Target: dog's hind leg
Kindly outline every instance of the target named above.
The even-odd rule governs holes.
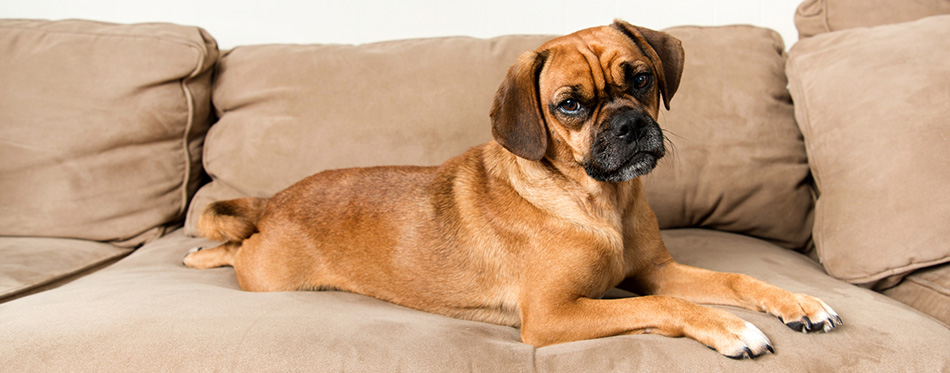
[[[213,248],[206,249],[201,247],[198,247],[190,250],[183,259],[182,262],[185,266],[196,269],[205,269],[226,266],[233,266],[235,257],[241,246],[241,242],[229,242]]]

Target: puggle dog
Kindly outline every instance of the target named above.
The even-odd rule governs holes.
[[[650,333],[673,337],[687,336],[731,358],[755,357],[774,350],[768,338],[753,325],[728,312],[696,303],[737,306],[776,315],[790,327],[800,331],[832,330],[842,321],[828,305],[814,297],[790,292],[744,275],[715,272],[679,264],[668,254],[639,177],[651,171],[665,154],[665,139],[657,121],[660,99],[666,107],[677,90],[684,64],[684,51],[679,40],[667,34],[617,21],[611,25],[587,29],[552,40],[518,58],[499,87],[490,114],[494,141],[475,147],[437,167],[382,167],[325,171],[309,177],[270,198],[248,198],[216,202],[206,207],[197,225],[202,236],[224,243],[214,248],[189,252],[183,262],[194,269],[233,265],[240,288],[253,291],[339,290],[362,294],[423,311],[520,328],[522,342],[538,346],[616,335]],[[600,299],[606,291],[622,282],[643,296],[621,299]]]

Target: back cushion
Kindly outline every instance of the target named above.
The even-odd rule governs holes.
[[[673,98],[670,112],[661,111],[659,122],[674,149],[645,180],[650,204],[656,211],[662,227],[706,227],[764,238],[783,247],[797,249],[805,247],[809,243],[813,206],[813,200],[806,154],[801,134],[797,126],[784,72],[786,56],[780,35],[771,30],[749,26],[728,26],[724,27],[681,27],[665,30],[683,41],[686,57],[681,86]]]
[[[166,224],[180,219],[199,181],[201,143],[211,120],[210,93],[212,68],[218,56],[215,41],[200,28],[163,24],[121,25],[84,21],[1,20],[0,29],[0,160],[0,235],[60,237],[112,242],[133,247],[162,234]]]
[[[493,95],[508,68],[523,51],[532,50],[549,38],[544,36],[508,36],[488,40],[460,37],[405,40],[361,45],[269,45],[237,47],[222,57],[215,83],[213,101],[220,118],[208,135],[205,153],[205,166],[213,181],[198,192],[186,225],[191,233],[200,210],[210,202],[243,196],[269,196],[311,174],[328,169],[381,165],[437,165],[475,145],[491,140],[488,115]]]
[[[221,59],[214,89],[214,104],[221,118],[210,131],[206,145],[205,166],[214,181],[200,190],[189,213],[188,227],[191,232],[202,207],[215,200],[251,196],[269,196],[312,173],[331,168],[402,164],[435,165],[491,139],[489,111],[493,96],[506,71],[520,53],[539,47],[550,36],[508,36],[493,39],[451,38],[421,39],[353,46],[331,45],[272,45],[237,47]],[[664,228],[704,226],[756,235],[792,248],[804,247],[809,235],[811,202],[804,151],[785,86],[783,45],[774,32],[752,27],[694,28],[668,30],[684,40],[687,56],[683,83],[672,103],[673,111],[661,113],[660,122],[676,149],[647,182],[649,196]]]
[[[819,192],[814,230],[817,253],[829,274],[845,281],[877,287],[887,287],[914,270],[950,261],[950,80],[950,14],[905,23],[827,33],[798,42],[790,52],[788,71],[798,122],[804,135],[812,170]]]
[[[911,21],[930,16],[950,13],[950,0],[916,0],[912,1],[900,0],[805,0],[797,9],[794,20],[801,39],[823,33],[859,27],[870,27]]]

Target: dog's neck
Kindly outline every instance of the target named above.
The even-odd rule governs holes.
[[[573,221],[588,223],[593,218],[619,230],[622,225],[622,214],[632,206],[637,189],[643,189],[639,178],[617,183],[597,181],[587,175],[583,167],[573,162],[550,161],[547,157],[539,161],[532,161],[518,157],[498,146],[498,154],[514,165],[519,172],[507,175],[508,182],[519,195],[540,209],[548,211],[559,211],[560,216]],[[564,193],[563,190],[572,190],[574,193]],[[574,211],[574,214],[565,214],[564,211]]]

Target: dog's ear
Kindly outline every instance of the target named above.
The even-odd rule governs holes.
[[[492,134],[496,141],[506,149],[518,156],[533,161],[540,160],[546,154],[548,143],[548,135],[544,119],[541,111],[537,80],[546,59],[546,53],[526,52],[520,56],[517,62],[509,69],[505,78],[496,93],[490,114],[492,125]]]
[[[615,20],[614,25],[635,42],[640,49],[648,56],[657,68],[658,80],[666,109],[670,109],[670,100],[678,88],[684,65],[685,53],[680,40],[666,33],[632,25],[622,20]]]

